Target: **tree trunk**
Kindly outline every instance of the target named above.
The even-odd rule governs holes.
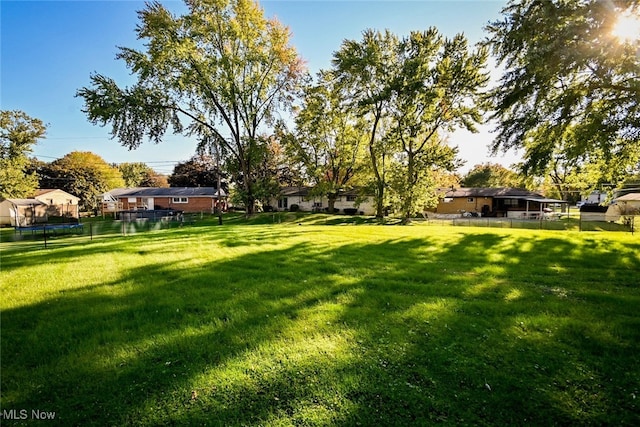
[[[335,203],[337,198],[337,194],[335,193],[331,193],[327,195],[328,199],[328,212],[329,214],[333,214],[334,213]]]
[[[384,191],[385,187],[384,182],[380,173],[374,147],[371,141],[369,145],[369,150],[372,167],[374,173],[376,190],[375,192],[376,204],[376,218],[384,218]]]
[[[408,157],[407,160],[407,173],[405,193],[404,208],[404,218],[402,221],[403,224],[409,224],[411,221],[411,216],[413,212],[414,208],[414,188],[417,180],[415,176],[415,154],[412,152],[407,152]]]

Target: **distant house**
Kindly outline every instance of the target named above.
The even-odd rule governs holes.
[[[59,189],[38,189],[32,198],[22,199],[7,199],[0,203],[0,225],[23,226],[27,226],[39,223],[46,223],[53,217],[67,218],[71,220],[79,218],[79,212],[78,208],[79,198],[71,194]]]
[[[102,213],[114,213],[124,211],[149,210],[174,210],[188,213],[203,212],[214,212],[219,205],[225,211],[227,194],[222,190],[218,191],[215,187],[171,187],[167,188],[147,187],[137,187],[135,188],[120,188],[112,190],[102,195]]]
[[[546,198],[540,194],[523,189],[504,187],[498,188],[454,188],[441,190],[442,195],[435,210],[435,214],[450,215],[476,215],[486,217],[503,217],[523,219],[537,219],[542,217],[549,206],[555,204],[566,204],[567,202],[562,200]]]
[[[622,215],[640,215],[640,193],[629,193],[614,199],[612,204],[608,206],[605,216],[605,221],[618,221]]]
[[[312,187],[300,186],[295,187],[283,187],[278,197],[269,201],[271,205],[275,210],[290,210],[293,205],[297,206],[297,209],[301,211],[322,212],[328,208],[328,198],[325,196],[317,196],[311,195],[312,191]],[[356,212],[365,215],[375,215],[375,209],[372,196],[358,204],[359,195],[357,190],[345,190],[340,192],[335,202],[334,208],[339,210],[340,213]]]

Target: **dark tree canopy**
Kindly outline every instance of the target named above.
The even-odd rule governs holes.
[[[215,159],[209,156],[203,155],[197,155],[187,161],[182,163],[178,163],[174,168],[173,172],[168,178],[169,185],[172,187],[217,187],[218,176],[218,172]],[[224,178],[221,188],[226,191],[228,190],[226,183],[226,176],[220,172]]]
[[[525,171],[544,172],[555,156],[584,163],[598,163],[616,174],[623,174],[640,160],[640,60],[638,54],[639,42],[621,40],[612,33],[618,17],[632,9],[638,15],[638,0],[613,0],[607,1],[585,0],[520,0],[511,2],[503,11],[504,18],[491,23],[487,28],[490,34],[488,42],[505,71],[493,94],[496,111],[494,117],[498,122],[498,133],[493,146],[494,151],[512,148],[524,149]]]

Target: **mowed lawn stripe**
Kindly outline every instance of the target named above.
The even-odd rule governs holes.
[[[444,423],[457,424],[604,424],[631,425],[639,423],[640,363],[637,356],[640,345],[640,240],[631,234],[562,232],[428,226],[316,225],[296,224],[203,226],[166,230],[48,249],[6,244],[2,252],[2,408],[56,411],[57,422],[66,425],[371,425]]]

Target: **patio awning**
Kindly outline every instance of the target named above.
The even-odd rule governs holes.
[[[525,198],[526,201],[532,201],[542,203],[557,203],[564,204],[569,203],[566,201],[557,199],[543,198]]]

